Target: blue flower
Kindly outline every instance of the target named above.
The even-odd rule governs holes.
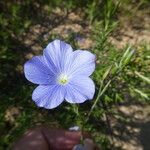
[[[45,48],[42,56],[36,56],[31,59],[25,63],[24,67],[25,77],[31,82],[39,85],[33,92],[32,97],[33,101],[40,107],[43,107],[47,109],[51,109],[56,107],[62,103],[65,100],[70,103],[82,103],[86,100],[93,98],[95,91],[95,86],[93,82],[89,77],[95,69],[95,55],[87,51],[79,50],[73,51],[72,47],[68,44],[62,41],[58,40],[54,40],[53,42],[49,43],[47,47]]]

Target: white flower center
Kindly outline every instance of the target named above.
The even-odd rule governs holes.
[[[61,74],[58,76],[58,80],[57,80],[59,84],[64,85],[68,83],[69,79],[67,75],[65,74]]]

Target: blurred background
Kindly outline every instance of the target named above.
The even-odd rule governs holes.
[[[53,127],[59,127],[67,129],[71,126],[83,123],[97,95],[100,86],[104,91],[90,117],[89,121],[85,126],[85,130],[90,131],[95,142],[105,150],[150,150],[150,107],[149,103],[150,87],[150,4],[149,0],[65,0],[6,0],[0,2],[0,150],[5,150],[10,149],[15,140],[19,138],[26,130],[37,125],[46,124]],[[31,99],[32,91],[36,87],[25,79],[23,71],[23,66],[26,61],[36,55],[41,54],[47,44],[56,38],[61,39],[71,44],[74,49],[84,49],[89,50],[96,54],[97,58],[97,65],[96,70],[92,77],[96,85],[96,92],[94,100],[85,102],[79,106],[79,115],[73,106],[65,102],[54,110],[47,110],[42,108],[38,108]]]

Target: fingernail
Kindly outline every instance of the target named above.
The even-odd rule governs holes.
[[[78,126],[72,126],[74,127],[70,127],[69,130],[72,131],[80,131],[80,127]]]
[[[80,144],[76,145],[75,145],[72,150],[86,150],[84,146]]]

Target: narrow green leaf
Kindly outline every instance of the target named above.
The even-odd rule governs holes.
[[[131,59],[131,58],[133,55],[135,51],[133,50],[131,50],[124,61],[123,65],[126,66],[124,65],[128,64]]]
[[[121,59],[119,64],[119,68],[125,67],[124,66],[128,63],[129,63],[130,60],[134,52],[134,50],[131,50],[131,49],[130,45],[126,50]]]
[[[150,99],[147,94],[138,89],[134,89],[135,92],[139,94],[143,97],[148,100],[150,100]]]
[[[144,76],[138,72],[136,71],[135,70],[135,74],[142,79],[147,82],[150,83],[150,79],[149,78]]]
[[[103,81],[104,81],[110,72],[112,67],[111,65],[105,72],[103,75],[102,80]]]

